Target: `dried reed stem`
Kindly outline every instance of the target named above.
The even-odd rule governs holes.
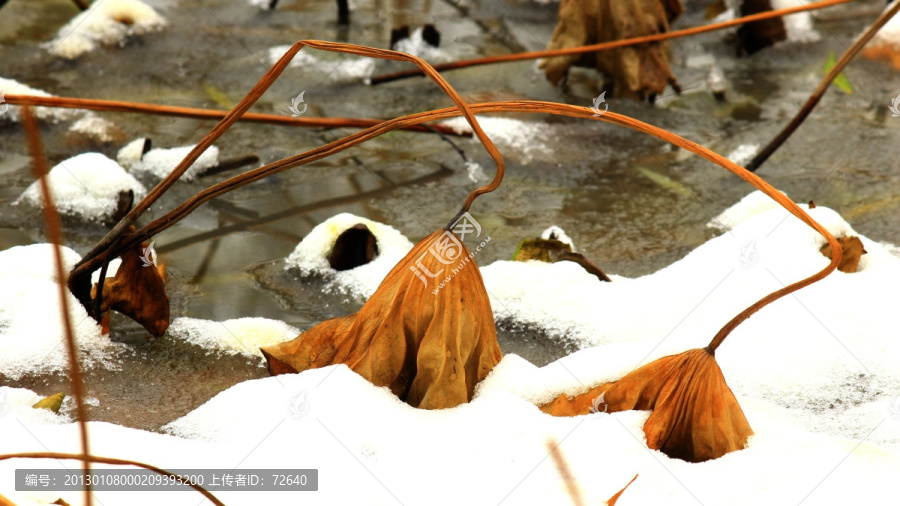
[[[48,172],[38,124],[29,106],[23,106],[22,111],[22,119],[33,161],[33,171],[39,182],[43,200],[43,213],[47,228],[47,235],[53,247],[55,270],[56,270],[66,347],[69,361],[69,376],[75,404],[81,441],[82,457],[86,460],[90,456],[88,432],[86,424],[87,418],[83,380],[78,357],[78,352],[71,323],[66,282],[66,272],[63,265],[61,249],[62,239],[60,222],[46,178]],[[90,506],[92,501],[90,480],[85,480],[85,505]],[[89,462],[85,460],[86,464],[83,471],[85,476],[90,472]]]

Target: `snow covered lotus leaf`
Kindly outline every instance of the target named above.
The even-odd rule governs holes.
[[[149,248],[143,250],[140,244],[136,246],[122,255],[122,262],[116,272],[115,278],[104,280],[101,313],[112,309],[128,316],[140,324],[154,336],[161,336],[169,326],[169,299],[166,293],[162,266],[158,267],[152,263],[156,258],[150,258]],[[96,298],[96,284],[91,293],[92,298]]]
[[[124,44],[126,37],[159,31],[168,22],[152,8],[139,0],[105,0],[101,2],[93,2],[89,9],[76,16],[58,31],[57,38],[45,44],[53,55],[68,59],[74,59],[103,45]]]
[[[743,449],[748,439],[753,433],[745,416],[733,393],[727,385],[713,354],[705,349],[694,349],[681,354],[664,357],[635,370],[617,381],[603,384],[572,399],[563,394],[540,409],[555,416],[571,416],[587,414],[593,411],[614,412],[629,410],[653,410],[644,427],[648,447],[661,451],[671,457],[693,462],[700,462],[720,457],[731,451]]]
[[[684,11],[680,0],[564,0],[560,3],[559,21],[548,45],[548,49],[562,49],[653,34],[668,31],[670,23]],[[653,94],[661,94],[669,83],[675,83],[675,78],[669,67],[667,51],[667,46],[663,41],[644,45],[619,48],[596,53],[552,57],[542,61],[540,65],[551,82],[558,83],[566,74],[571,66],[595,67],[613,81],[616,96],[642,99]]]
[[[412,406],[429,409],[449,408],[472,400],[476,383],[484,379],[501,358],[491,306],[479,271],[465,246],[453,234],[442,229],[423,239],[393,268],[372,296],[356,314],[322,322],[289,342],[262,348],[272,374],[298,372],[334,364],[344,364],[377,386],[387,386],[395,394]],[[458,244],[459,250],[441,258],[431,250],[436,244]]]
[[[67,159],[54,166],[47,175],[47,180],[57,208],[60,214],[95,222],[110,219],[119,209],[121,194],[132,190],[135,200],[141,199],[146,193],[145,187],[115,162],[100,153],[88,152]],[[16,202],[38,207],[44,204],[39,184],[36,180],[24,191]]]

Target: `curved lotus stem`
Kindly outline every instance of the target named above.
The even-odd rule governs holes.
[[[824,269],[816,274],[768,295],[742,312],[724,326],[707,348],[713,353],[728,334],[745,319],[773,301],[822,279],[835,270],[839,264],[842,250],[836,239],[801,208],[758,176],[724,157],[700,145],[665,130],[617,113],[607,112],[599,117],[589,108],[550,102],[521,100],[472,104],[467,107],[474,114],[499,112],[542,113],[608,122],[629,128],[661,139],[698,155],[734,173],[773,199],[798,218],[824,236],[835,253],[830,264]],[[134,242],[144,240],[160,232],[185,216],[205,202],[230,191],[287,169],[321,159],[376,137],[405,126],[452,118],[461,115],[459,108],[446,108],[414,114],[393,119],[312,150],[246,172],[216,184],[190,198],[167,214],[150,223],[123,242],[121,248],[132,246]]]
[[[305,46],[326,51],[345,53],[390,60],[411,62],[420,67],[454,101],[497,166],[495,177],[490,183],[475,190],[467,198],[459,214],[466,212],[476,197],[495,190],[502,181],[504,173],[504,161],[498,150],[483,131],[468,106],[454,89],[425,61],[417,57],[400,52],[350,44],[315,40],[303,40],[294,44],[270,69],[251,90],[185,157],[166,177],[162,180],[86,254],[70,273],[68,285],[88,310],[89,285],[86,276],[96,268],[98,258],[109,256],[112,244],[121,235],[187,171],[189,167],[259,99],[285,69],[296,54]]]

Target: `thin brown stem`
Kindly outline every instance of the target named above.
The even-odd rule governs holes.
[[[415,64],[437,84],[454,102],[466,118],[475,134],[497,165],[494,181],[473,191],[465,201],[462,212],[468,208],[477,196],[495,190],[501,183],[504,172],[504,161],[499,152],[483,131],[474,116],[458,93],[425,61],[417,57],[399,52],[350,44],[313,40],[304,40],[296,43],[279,59],[244,98],[190,151],[186,157],[123,218],[113,228],[94,248],[83,257],[70,274],[68,282],[70,288],[86,308],[90,307],[89,293],[90,289],[89,276],[92,271],[81,268],[85,264],[110,255],[110,245],[120,236],[183,175],[186,170],[257,101],[274,82],[298,52],[306,46],[321,50],[398,61],[405,61]]]
[[[746,16],[723,22],[668,32],[625,39],[584,46],[560,49],[527,52],[485,57],[434,65],[435,70],[442,72],[462,68],[515,61],[528,60],[576,54],[585,54],[629,46],[680,38],[720,30],[747,23],[779,17],[800,12],[824,8],[856,0],[825,0],[819,2]],[[375,76],[369,82],[374,85],[422,75],[418,68]]]
[[[220,120],[227,115],[228,111],[151,104],[136,102],[66,97],[46,97],[30,95],[13,95],[5,95],[5,102],[14,105],[30,104],[35,106],[80,109],[108,112],[138,113],[171,117],[179,117],[209,120]],[[366,128],[379,124],[384,120],[356,118],[309,118],[247,112],[238,120],[244,122],[331,129],[338,128]],[[461,135],[451,128],[438,125],[437,130],[446,135],[458,136]],[[409,131],[428,132],[431,131],[419,125],[415,125],[404,129]]]
[[[874,36],[900,9],[900,2],[893,2],[866,31],[861,34],[850,48],[846,51],[822,80],[806,102],[787,126],[749,162],[746,168],[753,173],[788,139],[805,120],[819,102],[831,84],[848,64]]]
[[[86,423],[87,415],[84,399],[84,386],[78,356],[78,352],[71,323],[66,282],[66,272],[63,265],[61,249],[62,237],[60,222],[46,177],[48,172],[39,127],[30,107],[26,106],[21,109],[26,136],[33,161],[33,171],[39,182],[43,200],[43,213],[47,228],[47,235],[53,247],[54,261],[57,278],[66,347],[69,361],[69,374],[73,396],[75,401],[79,430],[81,439],[82,457],[86,459],[90,457],[88,435]],[[91,489],[89,480],[85,480],[85,505],[90,506],[92,502]],[[90,466],[86,463],[84,471],[85,477],[90,471]]]
[[[820,272],[763,298],[726,324],[709,345],[710,353],[714,351],[734,328],[751,315],[775,300],[820,280],[835,270],[841,259],[841,246],[828,231],[814,220],[801,208],[758,176],[720,155],[698,144],[665,130],[626,116],[610,112],[597,117],[592,109],[570,105],[537,101],[508,101],[468,105],[468,110],[476,114],[498,112],[544,113],[606,122],[619,125],[656,137],[702,157],[740,177],[773,199],[802,221],[825,237],[835,253],[830,264]],[[150,223],[125,240],[120,248],[122,250],[159,233],[183,218],[206,201],[276,173],[326,157],[403,126],[451,118],[461,115],[459,108],[446,108],[406,116],[387,121],[376,127],[370,128],[304,153],[283,159],[228,179],[210,187],[187,200],[164,216]],[[91,272],[99,266],[98,260],[91,260],[73,270],[73,275],[79,269]]]
[[[55,459],[80,460],[85,464],[85,468],[89,468],[89,463],[94,463],[114,465],[125,465],[138,467],[150,470],[162,475],[178,479],[178,475],[152,465],[130,460],[95,456],[91,455],[87,456],[76,454],[45,452],[22,452],[24,453],[6,454],[0,455],[0,461],[12,459],[33,459],[37,458],[44,459]],[[192,488],[200,493],[216,506],[224,506],[224,504],[202,486],[192,483],[191,480],[183,480],[184,484]]]
[[[73,4],[74,2],[78,8],[83,11],[87,10],[89,8],[89,4],[84,0],[73,0]]]

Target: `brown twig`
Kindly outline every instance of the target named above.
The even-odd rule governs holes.
[[[81,441],[82,455],[86,463],[84,471],[85,476],[89,473],[90,467],[87,460],[90,456],[88,435],[86,423],[87,415],[84,400],[84,389],[78,356],[78,352],[71,323],[68,302],[68,291],[65,280],[66,272],[63,265],[61,249],[62,239],[60,222],[46,178],[48,171],[38,125],[29,105],[22,108],[23,123],[33,162],[33,172],[38,180],[43,199],[43,213],[47,228],[47,235],[53,247],[54,261],[58,284],[65,339],[69,362],[69,374],[76,410]],[[85,480],[85,505],[90,506],[92,502],[90,481]]]
[[[88,9],[89,7],[88,3],[84,0],[73,0],[73,1],[80,10],[84,11]]]
[[[180,117],[209,120],[213,119],[220,120],[227,115],[228,111],[210,109],[170,106],[135,102],[65,97],[46,97],[30,95],[13,95],[5,95],[5,102],[14,105],[30,104],[36,106],[81,109],[108,112],[118,112],[139,113],[172,117]],[[314,127],[330,129],[339,128],[367,128],[381,123],[384,120],[356,118],[309,118],[247,112],[238,120],[245,122],[304,127]],[[460,136],[457,132],[451,128],[438,125],[437,130],[446,135]],[[420,125],[415,125],[405,129],[420,132],[431,132]]]
[[[583,46],[562,49],[535,51],[478,58],[435,65],[435,71],[444,71],[491,64],[577,54],[591,53],[623,47],[680,38],[720,30],[747,23],[784,16],[790,14],[824,8],[856,0],[825,0],[819,2],[746,16],[719,23],[662,33]],[[374,85],[422,75],[418,68],[375,76],[369,82]]]
[[[834,66],[822,80],[806,102],[787,126],[749,162],[746,168],[752,172],[756,171],[794,132],[805,120],[819,102],[831,84],[854,57],[874,36],[900,9],[900,2],[895,2],[885,10],[867,30],[860,35],[851,47],[847,49]]]
[[[150,470],[160,474],[174,478],[179,478],[178,475],[152,465],[130,460],[95,456],[91,455],[85,456],[76,454],[45,452],[22,452],[24,453],[6,454],[0,455],[0,461],[19,458],[28,459],[40,458],[45,459],[56,459],[81,460],[87,469],[89,463],[96,463],[114,465],[126,465],[138,467]],[[191,480],[183,480],[184,484],[192,488],[200,493],[216,506],[224,506],[224,504],[202,486],[191,483]]]

